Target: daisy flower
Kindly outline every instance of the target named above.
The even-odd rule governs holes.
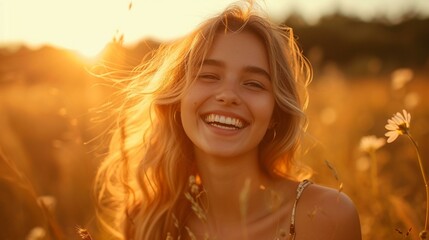
[[[403,110],[402,114],[398,111],[392,118],[388,119],[388,124],[384,127],[389,131],[384,136],[388,137],[387,142],[390,143],[396,140],[397,137],[404,134],[408,134],[408,132],[410,125],[411,115],[405,110]]]
[[[375,153],[375,151],[385,145],[386,142],[384,138],[378,138],[374,135],[370,135],[372,136],[365,136],[361,138],[360,144],[359,146],[360,150],[366,153],[370,156],[370,160],[368,161],[367,159],[367,166],[371,171],[371,175],[372,191],[374,196],[378,195],[378,189],[379,187],[377,175],[378,175],[377,165],[377,161]],[[365,162],[361,161],[357,163],[361,164]]]
[[[384,138],[378,138],[374,135],[369,135],[371,136],[365,136],[361,138],[360,142],[359,149],[364,152],[370,152],[375,151],[385,145],[385,141],[386,142]]]
[[[410,140],[412,142],[417,154],[417,158],[423,179],[426,192],[426,212],[425,225],[424,230],[420,232],[420,239],[427,239],[427,234],[429,231],[429,189],[428,178],[421,159],[418,146],[416,141],[414,140],[409,131],[411,116],[406,110],[403,110],[402,114],[398,112],[390,119],[388,119],[388,124],[384,127],[389,131],[384,135],[388,138],[387,142],[390,143],[396,140],[399,135],[406,135]]]

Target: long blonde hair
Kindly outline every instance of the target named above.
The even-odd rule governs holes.
[[[311,68],[301,53],[295,41],[292,29],[274,24],[256,12],[254,7],[250,5],[232,5],[219,15],[208,20],[186,37],[162,46],[143,64],[124,90],[125,99],[119,110],[116,130],[114,130],[108,154],[100,167],[96,177],[97,211],[101,224],[117,239],[141,239],[145,240],[166,239],[167,233],[177,237],[185,231],[183,226],[190,211],[190,205],[183,195],[188,191],[188,178],[197,171],[193,161],[193,151],[192,144],[184,132],[178,113],[181,99],[185,91],[192,83],[216,35],[222,32],[251,31],[264,40],[268,54],[276,104],[273,116],[273,127],[268,130],[260,145],[260,166],[270,177],[280,177],[297,178],[296,171],[299,167],[295,160],[295,155],[300,145],[300,140],[306,127],[306,119],[304,113],[307,101],[306,87],[311,78]]]

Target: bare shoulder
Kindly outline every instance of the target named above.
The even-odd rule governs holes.
[[[353,240],[361,240],[360,220],[355,206],[352,200],[345,194],[335,189],[330,188],[315,184],[312,184],[303,191],[296,210],[296,240],[316,239],[325,240],[323,239],[336,240],[340,240],[344,239]]]

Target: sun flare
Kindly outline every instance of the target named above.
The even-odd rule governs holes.
[[[116,1],[93,0],[89,1],[81,0],[68,1],[48,0],[31,1],[23,0],[0,0],[0,45],[5,46],[17,44],[25,44],[31,46],[52,45],[74,50],[88,57],[93,57],[98,54],[115,35],[124,35],[124,44],[129,45],[136,43],[144,38],[153,38],[157,40],[169,40],[184,35],[205,19],[222,10],[237,0],[207,0],[203,1],[189,0],[173,1],[175,0],[153,1],[136,0]],[[291,13],[295,11],[301,14],[311,22],[315,22],[325,13],[329,13],[334,9],[332,1],[309,2],[303,1],[295,5],[289,1],[267,0],[256,0],[275,21],[283,21]],[[341,9],[347,14],[352,9],[364,19],[370,19],[378,11],[368,11],[368,9],[385,8],[384,0],[373,4],[342,1]],[[429,12],[425,10],[429,4],[423,0],[424,3],[414,3],[415,12],[427,15]],[[390,4],[385,14],[393,18],[396,12],[401,13],[398,9],[401,4]],[[407,1],[411,7],[413,1]]]
[[[81,46],[77,46],[74,48],[69,48],[70,50],[75,52],[84,57],[90,59],[94,59],[102,52],[103,48],[107,43],[105,43],[99,42],[101,43],[87,44],[88,45],[82,44]]]
[[[81,0],[69,1],[45,0],[36,1],[16,0],[0,0],[0,45],[9,45],[20,43],[32,46],[51,45],[75,51],[87,57],[95,57],[116,36],[124,35],[124,45],[133,45],[146,38],[150,38],[160,41],[170,40],[184,35],[205,19],[222,10],[236,0],[208,1],[182,0],[178,1],[143,1],[139,0],[113,1],[94,0],[90,1]],[[283,9],[278,5],[271,3],[269,7],[273,9]]]

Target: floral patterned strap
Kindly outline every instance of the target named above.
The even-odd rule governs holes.
[[[313,182],[307,180],[307,179],[301,182],[300,182],[297,188],[296,193],[297,193],[296,196],[294,204],[292,210],[290,222],[289,237],[290,235],[289,239],[293,240],[295,237],[295,221],[296,209],[298,201],[300,198],[305,188]]]

